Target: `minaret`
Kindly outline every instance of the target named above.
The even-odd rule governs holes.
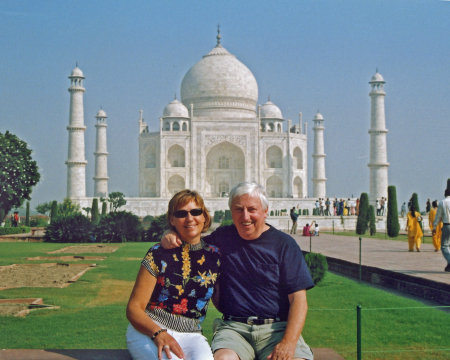
[[[71,84],[68,90],[70,94],[70,104],[69,125],[67,128],[69,134],[67,168],[67,197],[72,199],[86,196],[86,185],[85,170],[87,162],[85,158],[85,146],[84,135],[86,128],[84,124],[84,114],[83,97],[85,90],[83,86],[83,82],[84,76],[81,70],[76,66],[69,77]]]
[[[107,125],[106,121],[107,115],[101,108],[96,115],[97,122],[95,126],[96,128],[96,151],[94,152],[95,158],[95,166],[94,187],[94,197],[106,197],[108,194],[108,181],[109,177],[107,175],[107,158],[108,154],[107,149],[107,138],[106,133]]]
[[[388,177],[388,170],[389,164],[387,161],[387,155],[386,136],[388,132],[385,126],[385,95],[384,86],[385,82],[383,78],[377,71],[375,75],[373,75],[370,82],[371,88],[369,95],[371,98],[371,126],[369,131],[370,137],[370,156],[368,166],[370,170],[370,180],[369,201],[371,205],[376,205],[376,200],[382,197],[387,197]]]
[[[313,197],[318,198],[324,198],[326,195],[326,187],[325,166],[325,158],[326,156],[324,152],[324,125],[323,127],[324,118],[318,111],[313,120],[314,124],[313,130],[314,132],[314,151],[312,155],[313,159],[313,176],[312,180],[313,184]]]

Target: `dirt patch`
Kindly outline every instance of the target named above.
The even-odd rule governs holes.
[[[16,264],[0,267],[0,290],[11,288],[30,287],[57,287],[62,288],[68,286],[75,281],[91,268],[96,266],[96,264],[78,264],[56,263],[47,263],[45,264]]]
[[[81,245],[71,246],[65,247],[56,251],[48,252],[48,254],[65,253],[77,254],[84,253],[112,253],[116,251],[119,247],[118,246],[114,246],[99,244],[95,245]]]
[[[104,256],[82,256],[78,255],[72,256],[66,255],[68,256],[49,256],[29,257],[25,259],[30,260],[49,260],[70,261],[91,260],[103,260],[107,258]]]
[[[42,309],[58,309],[58,306],[47,305],[43,304],[42,298],[21,298],[19,299],[0,299],[0,316],[23,316],[27,315],[30,311]]]

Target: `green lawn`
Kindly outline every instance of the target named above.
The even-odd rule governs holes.
[[[309,311],[304,333],[305,340],[313,347],[328,347],[334,349],[347,359],[356,359],[356,304],[362,304],[363,359],[448,359],[450,355],[450,343],[447,336],[450,331],[450,313],[424,305],[420,302],[408,299],[329,273],[321,284],[308,292]],[[126,348],[124,332],[128,323],[125,317],[125,306],[139,267],[140,259],[149,247],[149,243],[129,243],[117,245],[121,248],[114,253],[106,254],[107,260],[97,261],[98,267],[89,271],[75,283],[65,288],[25,288],[0,291],[0,298],[33,297],[43,297],[44,303],[60,306],[59,310],[41,310],[32,312],[24,318],[4,317],[0,318],[0,348]],[[68,246],[64,244],[1,242],[0,247],[0,266],[15,263],[32,263],[24,257],[45,255],[49,251]],[[211,305],[204,327],[205,334],[210,340],[212,319],[221,314]]]

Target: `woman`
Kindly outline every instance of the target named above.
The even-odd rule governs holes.
[[[435,232],[433,233],[432,237],[433,241],[433,245],[435,248],[435,252],[439,251],[441,247],[441,240],[443,223],[441,220],[438,225]],[[433,224],[436,216],[438,205],[437,201],[435,199],[432,203],[432,207],[429,212],[429,226],[431,231],[433,231]]]
[[[134,359],[199,359],[212,360],[213,356],[206,338],[201,333],[201,325],[206,313],[208,303],[212,295],[217,278],[220,264],[218,249],[201,241],[201,234],[209,228],[212,221],[202,198],[196,191],[182,190],[173,196],[168,205],[168,222],[171,229],[177,232],[183,243],[181,247],[165,250],[158,244],[150,248],[143,261],[127,306],[127,317],[130,322],[127,332],[128,349]]]
[[[409,250],[410,252],[414,251],[414,244],[418,253],[420,252],[421,240],[423,233],[419,222],[422,220],[420,215],[415,209],[414,204],[411,204],[410,211],[407,216],[406,230],[408,234],[408,238]]]

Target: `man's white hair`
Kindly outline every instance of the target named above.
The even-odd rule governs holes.
[[[228,204],[230,209],[234,198],[242,196],[247,194],[253,197],[258,197],[264,210],[268,210],[269,204],[265,190],[262,186],[255,182],[242,182],[238,184],[230,191]]]

